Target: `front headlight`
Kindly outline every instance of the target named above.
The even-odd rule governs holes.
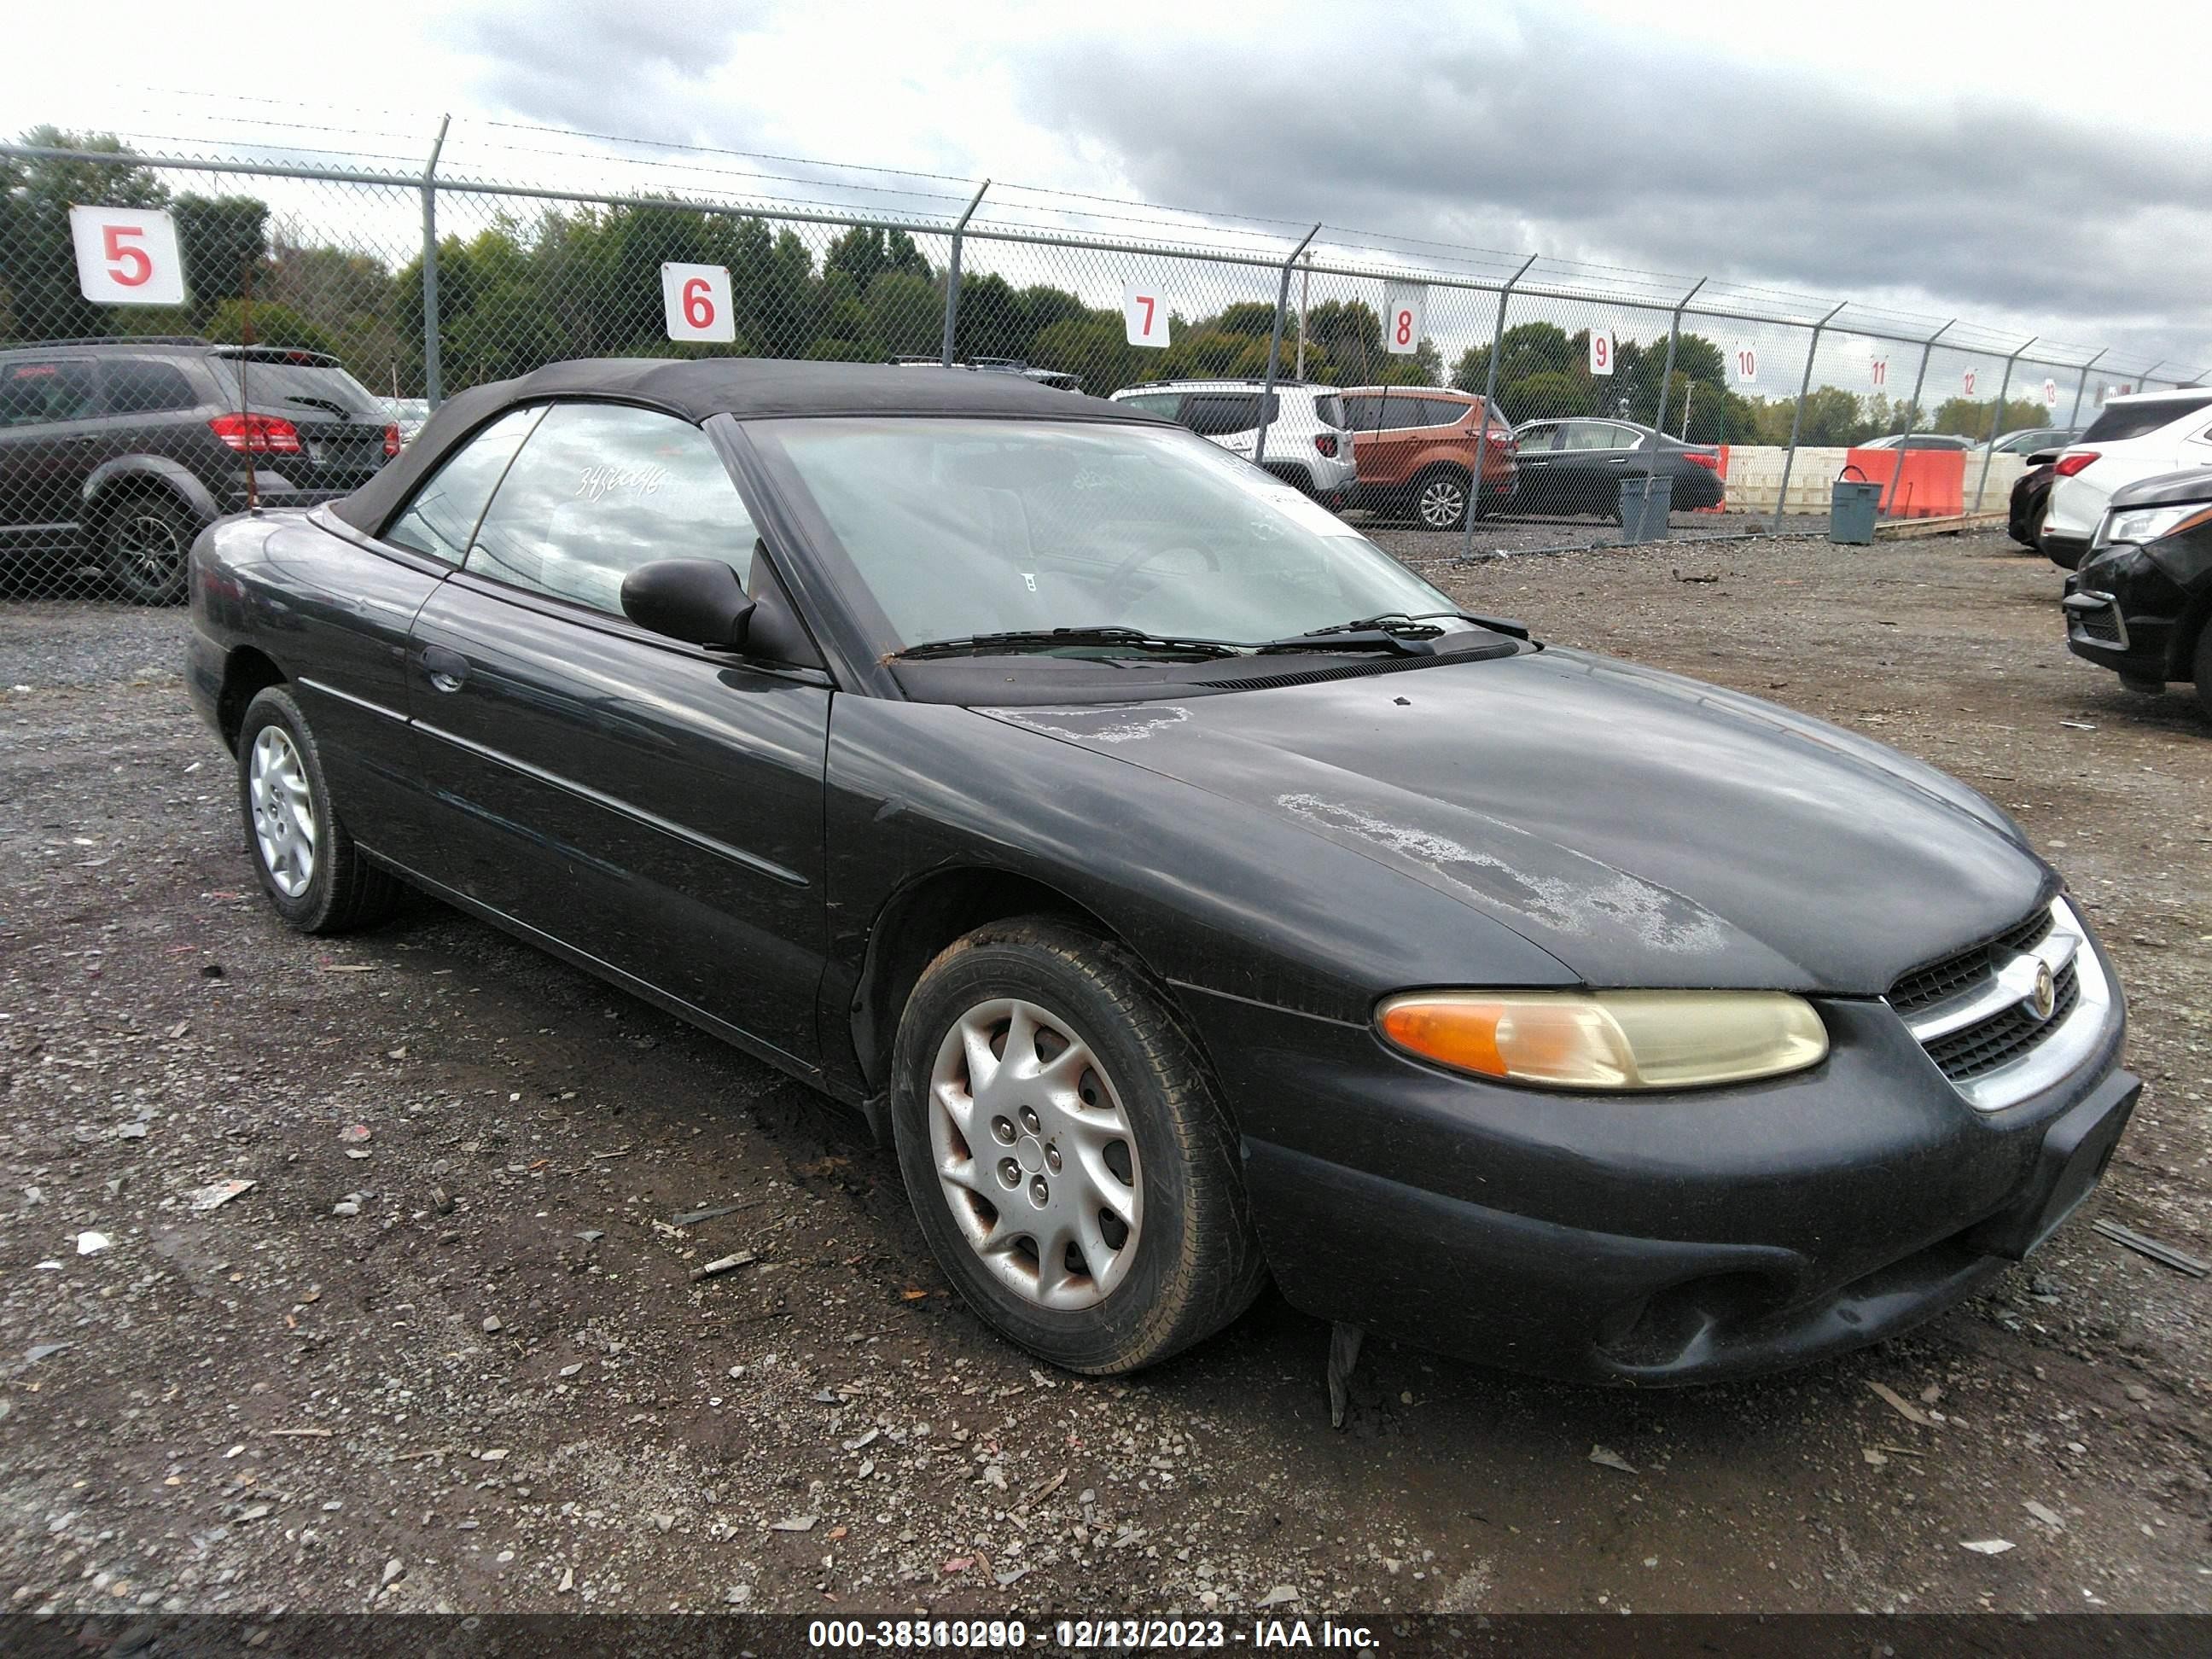
[[[2197,502],[2109,511],[2101,522],[2092,545],[2100,548],[2122,543],[2142,544],[2212,520],[2212,505]]]
[[[1691,1088],[1737,1082],[1800,1070],[1820,1062],[1828,1051],[1827,1032],[1815,1011],[1802,999],[1784,993],[1700,991],[1492,992],[1470,991],[1416,992],[1390,998],[1377,1008],[1376,1026],[1387,1041],[1411,1054],[1484,1078],[1560,1088],[1613,1091]]]

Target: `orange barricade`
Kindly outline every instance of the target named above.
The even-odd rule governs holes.
[[[1847,454],[1847,467],[1857,469],[1843,476],[1880,484],[1884,488],[1879,511],[1890,518],[1925,518],[1954,516],[1963,513],[1966,452],[1944,449],[1911,449],[1904,451],[1901,468],[1898,450],[1852,448]]]
[[[1718,457],[1717,473],[1724,486],[1728,477],[1730,447],[1724,442],[1717,446]],[[1724,491],[1723,502],[1710,507],[1696,508],[1692,511],[1711,514],[1721,514],[1726,510]]]

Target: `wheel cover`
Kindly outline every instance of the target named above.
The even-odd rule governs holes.
[[[174,579],[185,555],[173,526],[158,514],[134,514],[117,520],[112,546],[119,562],[148,586],[159,586]]]
[[[1466,500],[1465,491],[1456,483],[1448,479],[1431,480],[1423,489],[1419,499],[1418,513],[1423,522],[1434,527],[1448,528],[1456,522],[1464,509]]]
[[[955,1021],[939,1045],[929,1081],[927,1109],[930,1149],[945,1203],[972,1250],[1000,1282],[1027,1303],[1057,1310],[1079,1310],[1099,1304],[1127,1275],[1141,1235],[1144,1191],[1135,1139],[1118,1092],[1090,1048],[1066,1022],[1036,1004],[1018,999],[995,999],[977,1004]]]
[[[318,834],[312,793],[300,755],[285,730],[274,725],[264,727],[254,740],[248,767],[249,816],[261,863],[278,890],[289,899],[303,895],[314,876]]]

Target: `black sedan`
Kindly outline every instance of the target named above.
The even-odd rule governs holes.
[[[1717,451],[1655,432],[1651,428],[1624,420],[1591,418],[1534,422],[1515,428],[1517,472],[1515,512],[1618,517],[1621,482],[1647,474],[1670,480],[1674,510],[1708,508],[1721,505],[1725,496]]]
[[[2039,452],[2027,458],[2027,469],[2013,485],[2008,500],[2008,532],[2012,539],[2026,547],[2040,550],[2042,528],[2056,475],[2055,470],[2058,451]],[[2057,559],[2063,568],[2072,568],[2073,558]]]
[[[2067,579],[2063,600],[2069,650],[2118,674],[2124,686],[2146,694],[2161,694],[2171,682],[2191,683],[2206,718],[2212,719],[2212,468],[2197,468],[2146,478],[2117,491],[2077,570]]]
[[[664,1006],[856,1107],[895,1149],[924,1232],[945,1271],[984,1320],[1054,1363],[1101,1374],[1153,1363],[1231,1322],[1267,1278],[1310,1312],[1495,1363],[1579,1378],[1680,1382],[1806,1361],[1919,1322],[2033,1249],[2098,1179],[2134,1104],[2118,986],[2084,918],[2006,815],[1969,788],[1881,745],[1749,697],[1532,640],[1516,625],[1471,615],[1290,488],[1173,425],[1005,375],[710,359],[562,364],[453,398],[378,481],[329,507],[226,520],[194,549],[190,685],[235,760],[252,860],[276,912],[310,933],[372,922],[403,879]]]

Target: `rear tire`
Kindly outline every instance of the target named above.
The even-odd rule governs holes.
[[[1437,465],[1416,477],[1410,493],[1411,515],[1420,529],[1431,532],[1449,532],[1463,527],[1470,505],[1469,475],[1460,468]]]
[[[902,1017],[894,1054],[892,1127],[905,1183],[932,1253],[969,1305],[1001,1335],[1064,1369],[1096,1375],[1121,1374],[1157,1363],[1220,1330],[1249,1307],[1264,1281],[1264,1267],[1238,1172],[1237,1139],[1194,1042],[1133,957],[1119,944],[1055,919],[1030,917],[989,924],[954,942],[926,969]]]
[[[246,706],[237,741],[240,804],[252,860],[265,894],[286,923],[300,933],[319,935],[350,931],[379,922],[391,913],[399,892],[396,879],[365,860],[335,810],[319,753],[311,729],[288,689],[278,684],[260,690]]]
[[[185,598],[190,550],[200,527],[197,516],[172,496],[136,493],[116,502],[103,514],[100,534],[101,563],[110,580],[132,602],[149,606],[175,604]]]

